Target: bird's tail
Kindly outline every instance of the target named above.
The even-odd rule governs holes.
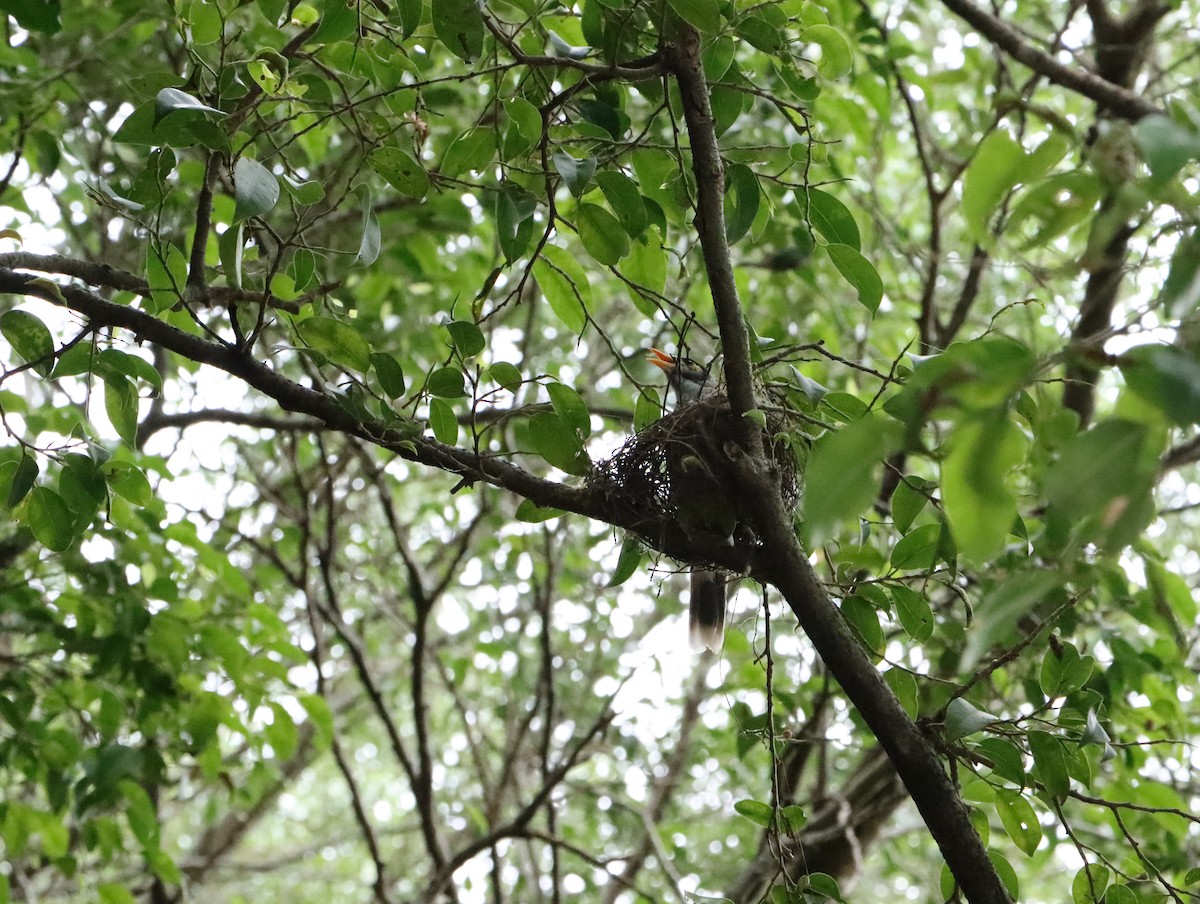
[[[726,608],[726,576],[712,570],[692,569],[690,576],[689,622],[691,647],[695,650],[707,649],[718,653],[723,643]]]

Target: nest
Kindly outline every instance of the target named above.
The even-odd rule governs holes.
[[[646,525],[643,535],[651,543],[676,530],[692,538],[714,540],[746,547],[757,546],[753,512],[745,506],[734,461],[741,452],[737,419],[723,393],[683,406],[634,435],[611,457],[595,466],[590,486],[633,513]],[[785,506],[794,511],[799,497],[798,461],[786,436],[787,416],[777,411],[767,413],[766,441]],[[705,512],[721,512],[717,521],[706,521]]]

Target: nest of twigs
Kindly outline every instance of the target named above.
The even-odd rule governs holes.
[[[603,493],[612,501],[639,516],[645,522],[647,539],[654,543],[654,534],[677,530],[689,535],[694,533],[687,514],[699,499],[703,505],[722,506],[736,513],[737,527],[731,539],[739,545],[757,545],[753,513],[744,506],[735,463],[741,451],[738,441],[738,423],[723,393],[679,408],[631,437],[614,455],[596,465],[591,477],[592,488]],[[766,440],[785,505],[792,511],[800,497],[797,458],[787,438],[788,419],[781,411],[766,412]]]

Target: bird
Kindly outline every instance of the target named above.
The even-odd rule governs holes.
[[[692,649],[719,652],[723,644],[728,578],[724,573],[694,566],[690,571],[689,618],[689,636]],[[732,545],[739,518],[723,494],[683,492],[676,502],[676,517],[684,531],[691,536],[718,537]],[[688,357],[676,357],[656,348],[649,348],[646,360],[667,373],[668,399],[674,396],[674,411],[712,397],[719,392],[717,381],[710,378],[711,367],[704,367]],[[709,466],[699,457],[688,455],[681,459],[682,470],[708,470]],[[712,486],[716,478],[709,471],[707,480],[698,481],[699,486]]]

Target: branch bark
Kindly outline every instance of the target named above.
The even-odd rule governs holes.
[[[769,581],[780,590],[821,657],[880,742],[911,795],[961,889],[972,904],[1006,904],[1010,899],[933,745],[907,715],[824,590],[797,541],[791,517],[784,506],[767,464],[758,428],[748,417],[745,421],[746,457],[740,468],[744,493],[759,516],[756,526],[764,546]],[[748,338],[725,237],[722,166],[701,63],[699,35],[692,27],[682,24],[676,41],[665,48],[666,63],[679,84],[692,155],[698,195],[696,223],[723,342],[725,372],[731,405],[736,413],[755,408],[750,373]]]

